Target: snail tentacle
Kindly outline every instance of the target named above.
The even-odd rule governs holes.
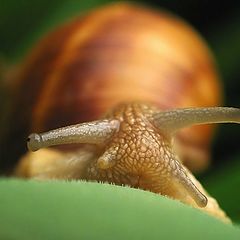
[[[121,123],[117,120],[110,119],[112,120],[102,120],[72,125],[66,127],[60,128],[39,134],[34,133],[29,136],[27,142],[28,149],[32,151],[36,151],[42,148],[56,145],[65,144],[78,143],[101,144],[105,142],[118,130],[120,124]]]
[[[185,108],[159,112],[153,115],[153,123],[156,127],[160,129],[165,133],[169,134],[173,134],[177,131],[183,128],[192,126],[193,125],[197,125],[215,123],[240,123],[240,108],[224,107],[210,107],[206,108],[204,107],[202,108]]]
[[[178,160],[176,157],[175,159],[172,155],[171,163],[172,169],[171,173],[173,176],[177,181],[188,193],[194,200],[199,207],[204,207],[207,205],[208,201],[207,197],[201,192],[188,176],[187,172]]]
[[[98,158],[97,163],[98,168],[101,169],[106,169],[110,168],[115,165],[117,156],[117,154],[119,147],[115,146],[117,147],[111,147],[104,152],[102,156]]]

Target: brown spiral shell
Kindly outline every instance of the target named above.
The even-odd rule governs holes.
[[[114,106],[119,102],[134,101],[148,102],[153,103],[161,109],[188,107],[215,106],[221,104],[221,88],[211,55],[203,40],[191,27],[182,20],[166,12],[159,12],[128,4],[113,4],[93,11],[66,24],[44,38],[33,50],[24,64],[21,72],[16,80],[15,86],[16,90],[9,122],[8,130],[2,141],[4,146],[2,152],[4,159],[8,158],[13,162],[24,152],[25,139],[29,132],[39,132],[75,123],[95,120]],[[187,153],[189,149],[199,149],[203,156],[208,150],[212,134],[212,127],[205,125],[190,128],[181,132],[178,137],[177,151],[186,159],[186,165],[193,169],[201,168],[206,162],[191,164]],[[13,163],[1,162],[2,169],[7,168]]]

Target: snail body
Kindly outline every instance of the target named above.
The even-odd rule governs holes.
[[[221,103],[221,88],[211,55],[208,49],[199,36],[183,21],[167,13],[157,12],[126,4],[114,4],[97,10],[62,27],[43,40],[28,59],[17,81],[15,105],[11,118],[13,127],[5,139],[6,144],[11,143],[21,149],[24,140],[29,132],[44,132],[50,129],[62,128],[41,134],[31,134],[28,139],[28,148],[33,151],[49,146],[56,146],[53,150],[43,149],[35,153],[27,153],[22,159],[16,171],[18,175],[28,177],[70,179],[85,179],[91,181],[107,182],[139,188],[166,195],[196,207],[203,208],[208,212],[227,221],[227,218],[214,199],[210,197],[185,166],[194,171],[205,168],[208,161],[208,150],[212,134],[212,127],[204,124],[222,122],[239,122],[239,109],[217,108]],[[58,145],[71,143],[78,143],[67,150]],[[24,109],[24,115],[18,116],[19,108]]]

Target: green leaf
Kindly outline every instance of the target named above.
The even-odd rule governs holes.
[[[211,217],[199,210],[190,207],[173,200],[149,192],[133,189],[104,184],[80,182],[64,182],[58,181],[44,182],[2,179],[0,182],[1,193],[0,198],[0,239],[37,240],[48,239],[119,239],[195,239],[193,240],[202,239],[240,239],[240,229],[229,224],[225,224],[215,218]]]

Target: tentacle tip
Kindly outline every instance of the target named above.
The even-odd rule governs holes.
[[[198,199],[197,204],[198,206],[202,208],[206,207],[208,202],[208,198],[204,195],[203,195]]]
[[[42,140],[40,135],[35,133],[33,133],[29,135],[27,139],[27,144],[28,150],[32,151],[36,151],[40,149],[41,148],[40,143],[41,145],[41,140]]]
[[[110,162],[105,159],[102,157],[98,159],[97,162],[97,166],[99,169],[103,169],[104,170],[109,168],[113,165],[111,164],[110,163]]]

